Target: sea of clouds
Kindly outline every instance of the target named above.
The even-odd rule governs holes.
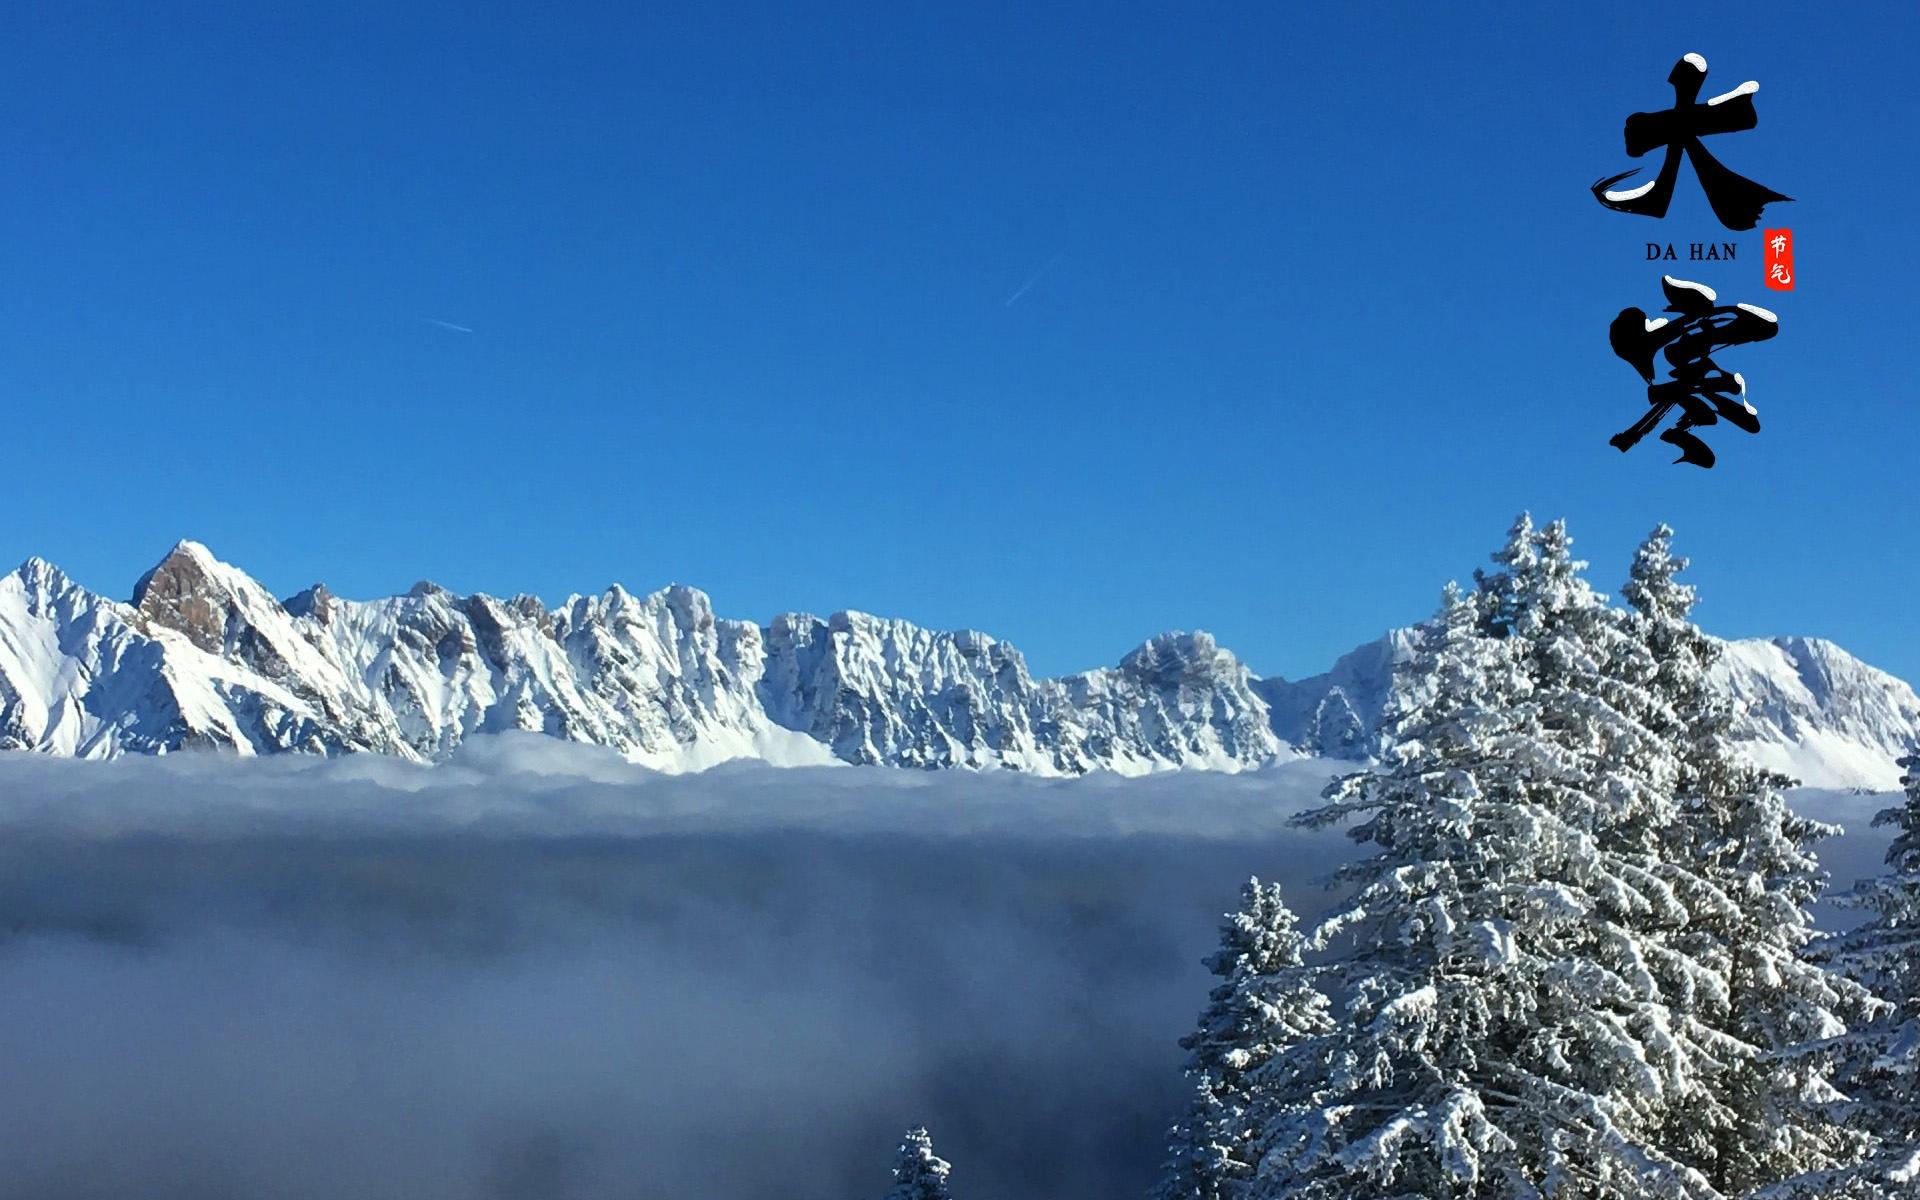
[[[514,735],[473,741],[452,763],[429,769],[380,758],[239,760],[188,755],[90,764],[0,753],[0,1195],[28,1200],[138,1195],[149,1200],[583,1200],[684,1197],[838,1200],[883,1194],[893,1147],[907,1124],[928,1123],[962,1200],[1076,1200],[1140,1195],[1159,1168],[1161,1132],[1183,1097],[1177,1045],[1204,1000],[1217,921],[1249,874],[1281,880],[1309,919],[1329,902],[1316,880],[1354,852],[1339,831],[1299,832],[1287,819],[1314,802],[1329,765],[1297,761],[1250,774],[1066,780],[876,769],[724,767],[698,775],[654,775],[602,750]],[[1874,871],[1887,839],[1867,823],[1884,798],[1803,792],[1803,808],[1849,828],[1822,855],[1839,881]]]

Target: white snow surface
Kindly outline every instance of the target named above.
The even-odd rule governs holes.
[[[1717,292],[1709,286],[1694,281],[1682,280],[1669,275],[1663,275],[1663,281],[1675,288],[1691,290],[1700,293],[1707,301],[1717,301]]]
[[[1657,184],[1657,178],[1633,188],[1621,190],[1609,190],[1604,193],[1606,199],[1617,202],[1636,199],[1650,192]]]
[[[1707,106],[1715,106],[1735,99],[1743,95],[1756,94],[1759,89],[1758,81],[1748,80],[1730,91],[1714,96],[1707,101]]]
[[[1056,679],[1033,677],[1018,649],[978,631],[941,632],[861,613],[783,614],[764,625],[717,617],[705,593],[678,585],[639,597],[617,586],[550,607],[533,597],[460,596],[427,582],[385,600],[344,601],[317,585],[284,602],[197,543],[181,542],[140,581],[129,604],[87,590],[39,558],[0,578],[0,747],[89,759],[210,748],[243,754],[375,752],[415,762],[442,762],[472,736],[523,731],[613,750],[629,762],[665,772],[701,770],[736,759],[790,766],[848,763],[927,768],[1009,769],[1036,775],[1143,774],[1176,769],[1241,771],[1303,756],[1360,759],[1377,750],[1379,716],[1394,688],[1420,686],[1393,674],[1410,647],[1410,631],[1394,631],[1343,656],[1326,674],[1299,681],[1261,679],[1205,632],[1161,634],[1110,667]],[[1732,641],[1716,675],[1743,709],[1742,739],[1758,759],[1817,787],[1891,789],[1899,773],[1893,762],[1920,733],[1920,700],[1910,686],[1821,640]]]

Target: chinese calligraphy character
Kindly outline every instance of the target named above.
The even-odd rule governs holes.
[[[1668,303],[1665,311],[1677,317],[1649,319],[1640,307],[1624,308],[1611,324],[1610,341],[1616,355],[1633,366],[1647,383],[1648,413],[1632,426],[1610,439],[1610,443],[1625,453],[1678,406],[1682,415],[1676,425],[1659,436],[1681,450],[1677,460],[1710,469],[1716,460],[1713,451],[1690,430],[1715,423],[1721,418],[1751,434],[1759,429],[1757,410],[1745,399],[1746,386],[1743,376],[1720,369],[1710,356],[1726,348],[1771,339],[1779,330],[1775,313],[1746,303],[1716,307],[1717,293],[1701,284],[1663,276],[1662,284]],[[1668,368],[1666,381],[1654,383],[1655,357],[1663,352]]]
[[[1657,178],[1638,187],[1617,191],[1607,189],[1638,173],[1638,168],[1598,181],[1590,188],[1597,199],[1611,210],[1663,218],[1675,191],[1682,156],[1692,161],[1696,175],[1716,216],[1728,229],[1745,230],[1755,227],[1766,204],[1791,199],[1729,170],[1709,153],[1700,139],[1712,135],[1748,130],[1757,127],[1757,115],[1752,98],[1759,85],[1754,80],[1699,104],[1697,98],[1708,69],[1704,57],[1690,53],[1678,61],[1667,79],[1675,91],[1674,107],[1656,113],[1634,113],[1625,120],[1626,153],[1638,158],[1663,145],[1667,150]]]

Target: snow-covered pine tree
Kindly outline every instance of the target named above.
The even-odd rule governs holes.
[[[1792,1177],[1846,1166],[1863,1152],[1866,1139],[1833,1122],[1832,1057],[1823,1044],[1870,1015],[1873,1003],[1864,989],[1813,961],[1810,905],[1825,883],[1810,846],[1839,830],[1798,816],[1788,808],[1782,791],[1794,781],[1749,763],[1733,743],[1733,706],[1709,678],[1721,647],[1690,621],[1695,592],[1677,579],[1688,563],[1672,553],[1672,530],[1661,524],[1638,549],[1622,593],[1629,605],[1628,629],[1655,667],[1637,701],[1637,718],[1670,748],[1672,787],[1680,818],[1667,829],[1664,857],[1689,864],[1677,893],[1689,912],[1687,927],[1668,943],[1710,974],[1682,1003],[1692,1017],[1724,1034],[1712,1109],[1678,1112],[1662,1138],[1727,1194],[1739,1194]],[[1645,668],[1639,655],[1614,670],[1631,675]]]
[[[1850,1098],[1849,1122],[1878,1136],[1883,1144],[1875,1158],[1852,1173],[1853,1179],[1884,1188],[1881,1194],[1920,1195],[1920,748],[1900,760],[1905,803],[1878,812],[1874,823],[1899,829],[1886,855],[1887,872],[1859,883],[1840,903],[1872,914],[1864,924],[1832,940],[1830,961],[1876,993],[1888,1006],[1879,1019],[1851,1033],[1843,1042],[1844,1088]]]
[[[925,1127],[916,1127],[908,1131],[898,1150],[896,1164],[893,1169],[894,1182],[884,1200],[952,1200],[946,1181],[951,1168],[949,1163],[934,1153],[930,1136]]]
[[[1153,1193],[1157,1200],[1228,1200],[1252,1173],[1251,1077],[1281,1048],[1331,1031],[1326,997],[1315,988],[1313,970],[1301,964],[1304,939],[1278,885],[1265,885],[1256,877],[1242,886],[1242,906],[1222,923],[1220,948],[1205,961],[1218,980],[1194,1032],[1179,1041],[1189,1055],[1185,1072],[1193,1086],[1189,1107],[1169,1132],[1169,1155],[1163,1179]]]
[[[1566,524],[1558,520],[1537,531],[1522,513],[1501,550],[1492,556],[1500,571],[1475,571],[1477,628],[1482,635],[1510,643],[1531,689],[1530,712],[1560,756],[1553,772],[1540,774],[1535,782],[1549,789],[1557,810],[1630,860],[1635,888],[1646,891],[1645,902],[1634,907],[1640,920],[1662,928],[1676,928],[1687,916],[1669,892],[1686,881],[1668,862],[1674,812],[1673,785],[1678,766],[1663,733],[1644,719],[1657,704],[1658,661],[1648,646],[1633,635],[1623,614],[1584,580],[1585,562],[1573,558]]]
[[[1377,850],[1335,876],[1353,890],[1313,938],[1337,951],[1323,968],[1341,1017],[1335,1031],[1289,1045],[1256,1079],[1259,1162],[1250,1196],[1310,1200],[1717,1197],[1718,1192],[1653,1137],[1675,1108],[1708,1102],[1701,1030],[1667,1003],[1671,982],[1688,978],[1690,967],[1659,944],[1659,931],[1685,918],[1658,870],[1609,846],[1615,824],[1658,824],[1660,792],[1629,765],[1603,775],[1608,753],[1627,765],[1658,755],[1657,745],[1597,695],[1600,666],[1585,635],[1599,601],[1579,580],[1561,528],[1539,536],[1523,518],[1498,561],[1508,569],[1469,598],[1450,586],[1409,667],[1435,683],[1389,716],[1390,747],[1378,766],[1330,785],[1327,805],[1301,818],[1311,826],[1358,818],[1351,835]]]
[[[1836,939],[1836,962],[1893,1006],[1882,1028],[1914,1031],[1899,1041],[1920,1056],[1920,746],[1901,760],[1904,803],[1876,813],[1874,825],[1891,825],[1899,829],[1886,854],[1887,872],[1859,883],[1851,894],[1841,898],[1842,905],[1871,912],[1869,922]],[[1901,1116],[1920,1126],[1920,1057],[1907,1060],[1902,1069],[1916,1080]]]

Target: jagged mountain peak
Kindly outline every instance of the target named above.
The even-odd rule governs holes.
[[[1123,674],[1166,685],[1174,685],[1187,681],[1248,676],[1252,674],[1235,655],[1221,647],[1212,635],[1204,631],[1172,631],[1151,637],[1122,659],[1119,669]]]
[[[1823,692],[1836,678],[1850,673],[1869,672],[1883,675],[1829,639],[1807,636],[1781,636],[1771,638],[1752,640],[1772,647],[1792,663],[1803,682],[1812,690]]]
[[[1742,736],[1752,754],[1764,764],[1811,782],[1891,788],[1900,774],[1892,761],[1920,740],[1920,697],[1909,684],[1864,662],[1831,641],[1806,636],[1730,641],[1715,669],[1715,678],[1734,698],[1743,713]]]
[[[65,591],[76,586],[73,582],[59,567],[45,559],[35,556],[25,559],[10,575],[25,590],[37,593]]]
[[[643,595],[637,595],[617,582],[596,596],[571,595],[557,611],[573,627],[595,620],[650,620],[654,614],[664,615],[680,630],[692,633],[712,631],[718,622],[709,595],[702,590],[683,584],[671,584]],[[537,597],[516,597],[515,603],[525,610],[532,604],[539,604]]]
[[[211,567],[221,563],[208,546],[196,540],[183,538],[178,540],[173,544],[160,561],[162,564],[175,559],[188,560]]]
[[[714,628],[716,618],[710,596],[698,588],[676,583],[661,589],[647,599],[661,604],[672,616],[679,629],[694,632],[703,632]]]
[[[180,633],[205,652],[221,654],[230,638],[263,620],[283,619],[288,615],[277,599],[240,570],[218,560],[207,547],[195,541],[182,540],[136,582],[130,602],[151,624]]]
[[[156,577],[211,577],[220,565],[219,561],[205,545],[195,541],[183,539],[175,543],[155,564],[139,577],[134,586],[131,602],[137,605]]]
[[[207,546],[197,541],[182,539],[174,544],[155,564],[139,577],[134,586],[130,602],[138,607],[157,581],[163,587],[187,584],[211,591],[226,587],[234,576],[246,578],[243,572],[219,560]]]
[[[968,658],[991,656],[1007,661],[1019,661],[1024,667],[1024,659],[1014,647],[984,632],[968,628],[949,630],[930,629],[901,618],[884,617],[859,610],[836,610],[824,621],[805,613],[784,614],[775,620],[823,625],[827,633],[865,640],[872,644],[892,647],[910,654],[917,652],[949,652]]]

